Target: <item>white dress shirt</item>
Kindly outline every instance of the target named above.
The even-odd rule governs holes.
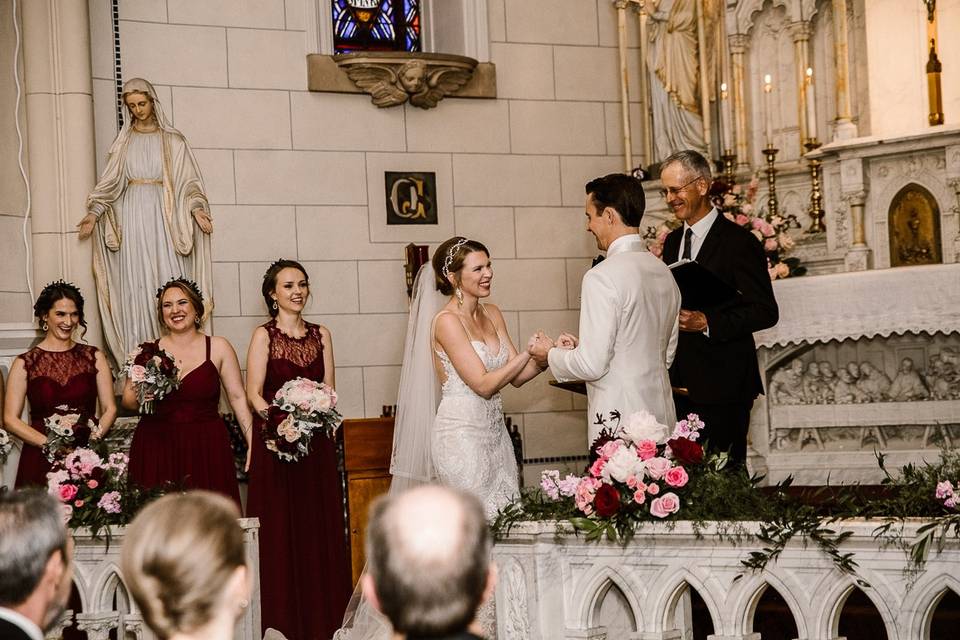
[[[685,243],[686,229],[692,229],[690,259],[695,260],[706,236],[719,214],[717,209],[713,207],[706,216],[691,226],[685,222],[683,226],[683,231],[681,238],[680,250],[678,256],[683,256]]]

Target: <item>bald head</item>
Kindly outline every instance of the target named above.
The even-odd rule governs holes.
[[[367,554],[369,579],[380,609],[390,620],[396,632],[416,636],[435,636],[459,632],[467,628],[483,598],[490,566],[490,535],[481,505],[475,497],[453,489],[436,485],[426,485],[395,496],[382,498],[373,505],[367,535]]]

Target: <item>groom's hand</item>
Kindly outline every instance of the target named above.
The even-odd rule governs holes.
[[[575,335],[567,333],[562,333],[557,337],[556,346],[560,348],[571,349],[578,347],[578,339]]]
[[[689,332],[704,332],[708,327],[706,316],[700,311],[692,311],[681,309],[679,315],[679,330]]]

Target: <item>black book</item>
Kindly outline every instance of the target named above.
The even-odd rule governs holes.
[[[729,302],[739,296],[740,292],[722,280],[714,273],[693,260],[681,260],[670,265],[669,268],[677,284],[681,294],[681,308],[696,311],[702,311],[720,306]]]

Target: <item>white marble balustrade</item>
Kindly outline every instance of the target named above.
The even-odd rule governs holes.
[[[122,640],[154,640],[155,636],[144,623],[142,615],[125,586],[120,566],[120,553],[125,531],[125,527],[113,527],[109,545],[106,538],[94,539],[86,529],[73,530],[75,545],[75,561],[74,580],[80,595],[83,611],[76,614],[76,623],[80,630],[86,631],[88,640],[108,640],[111,630],[118,629],[116,636]],[[244,531],[244,543],[248,565],[251,569],[253,587],[250,602],[237,626],[235,640],[259,640],[261,620],[259,576],[259,520],[255,518],[242,518],[239,522]],[[47,640],[61,639],[63,625],[48,633]],[[68,621],[73,613],[68,611],[61,620]]]
[[[646,525],[626,547],[607,542],[589,543],[573,534],[566,524],[558,535],[556,522],[532,522],[516,525],[507,537],[496,544],[494,554],[500,572],[496,598],[499,640],[602,640],[676,640],[687,638],[689,613],[683,611],[688,586],[696,590],[707,605],[715,630],[710,640],[761,640],[753,625],[754,614],[765,589],[774,588],[787,603],[797,626],[799,640],[839,640],[838,625],[844,603],[856,586],[854,578],[837,570],[825,554],[800,540],[791,541],[778,560],[762,572],[749,572],[739,562],[761,547],[752,536],[737,544],[717,539],[717,523],[709,523],[698,539],[691,522]],[[854,533],[840,546],[843,552],[854,551],[860,577],[871,585],[863,590],[877,608],[891,640],[918,640],[928,637],[930,621],[938,603],[949,588],[960,594],[960,541],[951,538],[940,552],[933,551],[922,572],[911,577],[906,573],[907,558],[902,548],[878,543],[872,536],[876,522],[851,519],[831,528]],[[620,590],[620,627],[607,629],[610,609],[604,599]],[[904,539],[911,540],[922,521],[905,524]],[[757,530],[757,523],[741,523],[749,533]]]

